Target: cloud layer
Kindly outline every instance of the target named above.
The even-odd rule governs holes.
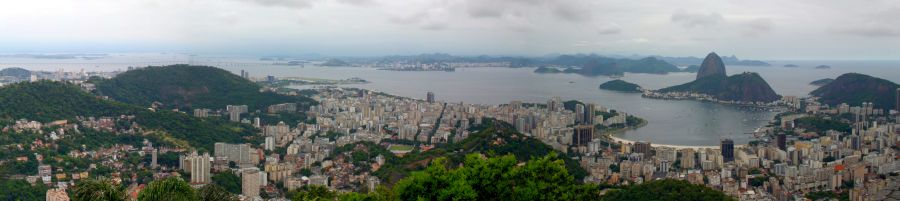
[[[863,2],[831,0],[806,0],[788,1],[764,0],[749,2],[688,0],[675,2],[663,0],[631,1],[591,0],[318,0],[90,0],[82,1],[52,0],[6,2],[0,9],[0,52],[43,51],[178,51],[202,53],[259,54],[289,54],[315,52],[324,54],[354,56],[440,52],[471,55],[484,54],[541,55],[551,53],[652,54],[680,56],[702,55],[710,51],[726,52],[752,58],[859,58],[900,59],[900,2],[891,0],[874,0]]]

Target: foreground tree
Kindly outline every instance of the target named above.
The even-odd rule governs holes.
[[[199,196],[201,201],[237,201],[238,198],[223,188],[217,185],[213,184],[209,184],[199,189]]]
[[[409,177],[397,183],[393,188],[398,200],[485,200],[500,198],[511,200],[586,200],[599,199],[600,187],[590,184],[578,184],[565,168],[565,163],[554,154],[530,160],[521,166],[514,156],[510,155],[492,158],[488,158],[475,154],[470,154],[465,158],[464,166],[453,170],[448,170],[446,158],[436,159],[426,170],[414,173]]]
[[[190,201],[201,200],[197,192],[186,182],[180,178],[176,177],[169,177],[164,179],[151,182],[146,188],[142,190],[138,196],[138,201],[155,201],[159,200],[176,201]]]
[[[71,191],[72,192],[71,197],[73,201],[122,201],[126,200],[126,194],[123,187],[113,184],[111,180],[104,178],[98,179],[85,179],[74,186]]]

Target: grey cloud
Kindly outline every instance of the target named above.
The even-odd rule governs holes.
[[[591,16],[591,12],[579,1],[573,0],[549,1],[532,0],[471,0],[466,2],[466,11],[470,17],[477,18],[498,18],[515,13],[538,13],[542,11],[549,11],[555,17],[564,20],[574,22],[581,22],[589,20]]]
[[[585,8],[585,6],[579,5],[573,1],[553,1],[555,7],[553,11],[554,15],[555,15],[561,19],[573,22],[580,22],[587,21],[590,17],[590,11]]]
[[[724,20],[722,15],[714,12],[709,14],[705,14],[689,13],[682,9],[679,9],[673,13],[670,19],[673,22],[680,24],[685,27],[691,28],[700,26],[701,27],[706,27],[715,25]]]
[[[431,23],[427,23],[421,26],[422,29],[435,31],[439,30],[443,30],[447,28],[447,24],[446,23],[434,22],[429,22]]]
[[[258,4],[264,6],[276,7],[299,8],[307,8],[312,7],[313,1],[316,1],[314,0],[239,0],[237,1],[248,2]]]
[[[407,16],[395,16],[389,17],[389,21],[396,24],[415,24],[421,22],[424,18],[428,16],[428,13],[424,12],[417,12]]]
[[[858,23],[850,23],[841,27],[836,26],[830,28],[831,31],[846,34],[870,38],[900,37],[900,7],[889,7],[868,13],[855,21]]]
[[[620,25],[616,23],[609,23],[611,24],[604,25],[599,27],[597,33],[601,35],[609,35],[621,33],[622,29]]]
[[[761,36],[760,35],[771,31],[776,24],[770,19],[766,18],[756,18],[758,19],[751,20],[745,23],[743,35],[753,37]]]
[[[467,12],[470,17],[479,18],[495,18],[500,17],[504,14],[505,10],[501,5],[497,5],[491,2],[493,1],[485,1],[485,3],[471,3],[467,4],[468,8],[467,7]]]
[[[337,0],[337,1],[342,3],[354,5],[359,6],[374,6],[379,4],[373,0]]]

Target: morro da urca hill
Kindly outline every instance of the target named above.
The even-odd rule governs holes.
[[[176,65],[171,66],[151,67],[128,71],[108,80],[99,80],[97,84],[97,91],[101,94],[123,102],[145,106],[159,101],[165,108],[223,108],[227,105],[247,105],[253,110],[273,104],[293,102],[300,103],[313,103],[311,99],[294,96],[289,96],[268,92],[260,92],[260,86],[248,80],[222,69],[204,66]]]
[[[714,97],[719,100],[732,101],[755,102],[770,102],[778,100],[780,98],[763,78],[756,73],[747,72],[730,76],[726,76],[726,69],[720,57],[714,53],[710,53],[704,60],[698,72],[696,80],[691,82],[658,90],[661,92],[692,92],[706,94]]]
[[[819,101],[831,105],[846,103],[850,105],[861,105],[862,102],[872,102],[876,108],[895,108],[896,100],[896,90],[900,85],[887,80],[857,73],[848,73],[842,75],[825,85],[809,93],[814,96],[820,97]]]

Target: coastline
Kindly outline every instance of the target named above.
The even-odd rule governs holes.
[[[710,145],[705,146],[693,145],[694,146],[688,145],[676,145],[662,144],[652,143],[651,141],[651,147],[666,147],[673,148],[677,150],[686,149],[693,149],[697,150],[710,148],[708,149],[717,149],[721,147],[717,146],[708,146]],[[617,137],[611,134],[605,134],[606,137],[610,138],[613,142],[623,144],[633,144],[637,141],[625,139]],[[738,146],[745,146],[743,145],[735,145]]]
[[[625,139],[624,138],[616,137],[615,134],[623,133],[629,130],[635,130],[647,125],[648,121],[644,120],[642,123],[635,127],[630,127],[621,129],[617,129],[612,131],[606,132],[601,132],[601,136],[608,138],[612,142],[620,144],[633,144],[638,141]],[[651,142],[651,147],[666,147],[673,148],[677,150],[686,149],[693,149],[697,150],[706,149],[718,149],[721,147],[714,145],[679,145],[663,144],[659,144]],[[737,147],[742,147],[747,145],[740,144],[742,145],[734,145]]]
[[[671,92],[667,93],[662,93],[652,90],[646,90],[642,92],[642,97],[651,99],[668,100],[685,100],[703,102],[726,105],[749,107],[761,108],[770,109],[779,109],[784,108],[775,102],[766,103],[762,102],[751,102],[729,101],[725,101],[716,99],[709,95],[705,94],[701,94],[691,93],[687,94],[683,93],[675,93]]]

